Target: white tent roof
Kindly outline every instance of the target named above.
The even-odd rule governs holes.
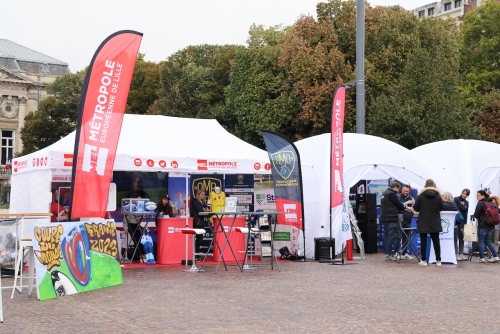
[[[188,173],[249,173],[270,174],[270,166],[267,152],[251,145],[227,132],[215,119],[194,119],[171,117],[155,115],[133,115],[125,114],[115,159],[114,170],[166,171]],[[30,170],[53,168],[64,168],[70,170],[75,140],[75,131],[68,135],[52,145],[37,152],[14,160],[14,174]]]
[[[445,188],[438,183],[438,185],[442,190],[452,192],[453,196],[458,196],[464,188],[471,189],[471,194],[469,200],[470,204],[469,209],[469,214],[473,214],[476,202],[475,192],[493,183],[496,187],[496,191],[492,194],[498,194],[498,178],[500,171],[500,145],[495,143],[475,140],[458,139],[456,140],[449,140],[431,143],[413,149],[412,152],[424,160],[435,169],[444,171],[443,173],[448,175],[449,182],[445,184],[447,188]]]
[[[362,179],[386,179],[393,178],[410,185],[415,188],[423,188],[426,179],[432,178],[440,181],[441,177],[420,158],[407,149],[397,144],[382,138],[368,135],[347,133],[344,136],[344,191],[348,194],[350,188]],[[330,195],[330,134],[323,134],[299,141],[295,143],[300,155],[303,174],[304,206],[306,225],[306,256],[310,257],[314,252],[313,237],[329,237]],[[338,209],[338,217],[333,217],[332,236],[337,240],[341,240],[341,211]],[[336,248],[337,254],[341,249],[341,242],[336,242]]]

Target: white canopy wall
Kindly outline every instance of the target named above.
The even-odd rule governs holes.
[[[347,196],[349,189],[362,179],[373,179],[394,178],[411,186],[418,189],[422,188],[429,177],[439,182],[444,178],[430,168],[422,159],[403,147],[385,139],[369,135],[346,133],[344,137],[344,190]],[[314,237],[330,237],[330,134],[323,134],[298,141],[294,143],[299,151],[303,173],[304,206],[306,243],[306,258],[314,258]],[[342,248],[341,239],[341,215],[339,210],[339,215],[333,218],[332,235],[336,240],[335,250],[336,254],[340,253]]]
[[[255,174],[271,174],[270,168],[265,168],[269,161],[267,152],[251,145],[227,132],[215,119],[193,119],[151,115],[126,115],[124,117],[113,170],[130,171],[157,171],[183,173]],[[52,145],[29,155],[14,159],[12,179],[11,212],[47,212],[51,198],[50,185],[53,175],[70,178],[75,139],[75,131]],[[38,204],[34,209],[25,203],[30,197],[44,198],[46,208],[42,211]],[[47,171],[49,176],[41,178],[42,182],[30,183],[31,179],[37,177],[39,171]],[[27,183],[31,185],[18,191],[14,185]]]
[[[492,194],[498,195],[499,180],[500,174],[500,144],[490,142],[474,140],[459,139],[455,140],[448,140],[427,144],[413,149],[412,152],[428,163],[434,169],[444,171],[448,174],[451,181],[447,184],[448,188],[444,188],[438,184],[441,190],[452,192],[453,196],[458,196],[464,188],[470,189],[471,193],[469,197],[469,215],[473,214],[477,203],[476,196],[477,191],[486,187],[492,191]]]

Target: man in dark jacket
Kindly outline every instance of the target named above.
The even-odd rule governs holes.
[[[198,190],[197,193],[196,199],[193,200],[190,210],[190,214],[193,219],[193,228],[204,228],[205,217],[199,215],[200,212],[205,212],[209,211],[204,206],[206,202],[206,194],[204,190]],[[197,260],[201,260],[201,256],[199,256],[200,248],[202,244],[203,238],[203,234],[197,234],[196,236],[195,249],[195,253],[199,255],[197,255]]]
[[[488,262],[496,262],[500,261],[498,254],[491,240],[492,233],[495,226],[487,224],[484,220],[484,208],[485,202],[490,202],[492,201],[484,190],[479,190],[476,195],[478,202],[475,209],[474,216],[478,221],[478,247],[480,260],[479,258],[478,263],[485,263],[484,256],[484,247],[485,243],[493,254],[493,258],[489,259]]]
[[[410,194],[410,187],[407,185],[403,185],[401,191],[398,195],[398,200],[406,206],[410,207],[414,204],[415,200]],[[411,228],[411,223],[413,216],[413,212],[405,210],[401,212],[403,215],[403,220],[401,224],[402,228]],[[402,241],[405,246],[402,251],[402,259],[413,259],[413,257],[409,255],[407,251],[408,245],[408,235],[402,232]]]
[[[397,182],[393,182],[387,190],[382,194],[379,221],[384,224],[384,228],[386,232],[385,247],[386,260],[394,260],[397,258],[395,254],[400,248],[401,235],[399,226],[398,217],[401,210],[407,210],[412,211],[409,207],[400,202],[397,195],[401,185]],[[394,242],[397,242],[394,249],[394,254],[392,250]]]
[[[426,252],[427,246],[427,234],[431,234],[430,235],[434,248],[437,266],[441,266],[440,245],[439,233],[442,231],[440,212],[443,208],[443,202],[440,193],[433,180],[429,179],[425,183],[425,188],[421,190],[413,207],[415,211],[419,212],[419,215],[417,223],[417,232],[420,233],[421,247],[421,253],[422,261],[420,261],[419,265],[427,265],[427,256]]]
[[[463,217],[463,222],[457,222],[456,227],[456,232],[454,236],[455,247],[457,256],[457,260],[461,261],[467,259],[463,256],[464,246],[464,236],[463,232],[464,226],[467,223],[468,217],[469,201],[468,203],[467,199],[470,194],[470,189],[464,188],[460,196],[454,197],[454,202],[459,211]],[[457,246],[457,240],[458,242],[458,249]]]

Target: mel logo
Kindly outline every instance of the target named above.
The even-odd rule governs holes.
[[[260,170],[261,168],[260,162],[259,164],[258,162],[254,164],[254,169],[256,170]]]
[[[271,158],[274,168],[283,179],[288,179],[291,175],[293,171],[295,165],[296,159],[294,153],[290,151],[281,151],[271,154]]]
[[[292,223],[297,222],[297,209],[295,204],[284,204],[284,207],[283,207],[285,215],[285,219],[287,223]]]
[[[93,145],[85,144],[84,151],[82,166],[82,171],[89,172],[94,168],[98,175],[103,176],[105,171],[106,163],[107,158],[109,149],[104,148],[99,148]]]
[[[152,159],[148,159],[146,162],[149,167],[153,167],[154,165],[154,161]]]
[[[142,160],[138,158],[137,158],[133,160],[135,161],[134,162],[135,166],[139,167],[140,166],[142,165]]]
[[[165,168],[166,166],[166,162],[164,160],[160,160],[159,162],[159,166],[162,168]]]
[[[265,167],[265,170],[269,171],[271,168],[271,164],[270,163],[266,163],[264,169]]]
[[[174,168],[178,168],[178,164],[177,161],[172,161],[171,163],[171,167]]]
[[[73,164],[73,154],[64,154],[64,162],[63,166],[72,166]]]
[[[207,160],[202,160],[198,159],[197,162],[198,166],[198,170],[208,170],[208,167]]]

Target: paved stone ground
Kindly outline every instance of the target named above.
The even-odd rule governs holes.
[[[461,262],[457,265],[419,267],[415,259],[403,261],[399,264],[385,261],[384,254],[373,254],[362,260],[355,260],[356,265],[336,266],[316,262],[300,263],[280,261],[282,272],[266,267],[241,273],[233,267],[215,274],[214,267],[202,273],[185,273],[180,266],[123,270],[124,284],[113,287],[47,301],[39,301],[33,296],[29,297],[26,290],[10,299],[11,289],[3,289],[4,323],[0,325],[0,333],[101,333],[105,331],[121,333],[500,333],[499,301],[500,263],[488,264]],[[3,278],[1,283],[5,287],[12,284],[12,279]]]

